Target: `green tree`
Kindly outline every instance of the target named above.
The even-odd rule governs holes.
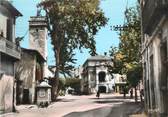
[[[81,80],[76,78],[66,78],[65,88],[66,87],[70,87],[74,89],[77,93],[81,93],[80,92],[81,85],[80,84]]]
[[[90,49],[90,51],[89,51],[91,55],[95,55],[96,54],[96,50],[94,37],[100,28],[106,24],[107,20],[104,15],[102,11],[99,7],[99,0],[43,0],[39,5],[46,13],[48,28],[51,39],[54,51],[56,62],[55,60],[56,65],[56,69],[55,76],[56,77],[55,90],[52,90],[54,94],[57,90],[59,74],[61,72],[67,71],[72,68],[71,62],[72,63],[74,62],[73,55],[72,53],[75,48],[80,48],[78,49],[85,48]],[[56,99],[56,95],[52,98]]]
[[[65,90],[66,79],[62,78],[59,78],[59,81],[58,92],[61,90]]]
[[[135,89],[135,101],[137,101],[137,86],[140,82],[140,81],[142,78],[142,66],[140,65],[136,65],[130,69],[129,70],[127,74],[127,76],[128,84]]]
[[[120,31],[119,35],[120,41],[119,46],[117,51],[113,52],[112,48],[110,52],[114,57],[114,67],[112,71],[117,72],[123,74],[127,74],[127,79],[130,86],[135,88],[135,101],[137,101],[137,96],[136,87],[142,77],[142,68],[140,60],[141,60],[141,54],[140,56],[141,48],[141,30],[140,23],[139,6],[135,7],[131,7],[127,9],[126,8],[125,15],[126,21],[125,21],[123,30]]]
[[[140,17],[139,12],[139,7],[132,7],[128,9],[125,12],[126,21],[124,25],[125,27],[125,29],[124,30],[120,32],[120,39],[119,50],[123,53],[125,61],[125,62],[129,63],[131,62],[135,62],[139,63],[140,59],[141,59],[140,55],[141,36]]]
[[[123,70],[124,64],[123,59],[124,57],[120,50],[116,47],[113,47],[113,45],[110,49],[109,54],[113,59],[113,66],[109,66],[109,71],[112,75],[112,73],[117,73],[124,74],[122,70]]]

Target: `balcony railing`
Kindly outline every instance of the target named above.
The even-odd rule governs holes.
[[[148,34],[152,34],[151,33],[155,28],[163,15],[167,13],[168,7],[168,0],[144,0],[145,2],[145,3],[142,7],[142,17],[143,31]]]
[[[0,37],[0,52],[4,53],[14,58],[19,59],[21,58],[21,48],[14,43],[7,40],[3,37]]]

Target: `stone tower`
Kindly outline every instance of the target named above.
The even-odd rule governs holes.
[[[42,16],[32,16],[34,17],[30,17],[29,24],[29,49],[37,50],[43,57],[47,62],[47,55],[48,57],[47,50],[47,28],[46,17]],[[46,75],[47,63],[48,62],[44,63],[44,77],[48,77]]]
[[[29,47],[30,49],[34,49],[38,51],[44,58],[46,61],[47,59],[47,29],[46,18],[43,16],[33,16],[35,17],[30,17],[29,26]]]

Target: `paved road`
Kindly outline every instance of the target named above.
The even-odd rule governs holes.
[[[83,96],[72,96],[68,95],[63,97],[59,97],[57,102],[53,103],[47,108],[39,108],[35,105],[23,105],[17,106],[17,111],[18,109],[19,113],[12,113],[3,115],[2,117],[128,117],[128,115],[141,111],[142,111],[142,105],[139,103],[134,103],[134,100],[128,98],[124,99],[123,99],[122,95],[116,94],[101,94],[101,95],[100,99],[95,98],[95,95]]]

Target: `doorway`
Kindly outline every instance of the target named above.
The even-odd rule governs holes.
[[[99,86],[99,89],[100,93],[106,93],[106,86]]]
[[[24,89],[23,92],[23,101],[22,99],[23,104],[29,104],[30,103],[29,96],[29,89]]]

